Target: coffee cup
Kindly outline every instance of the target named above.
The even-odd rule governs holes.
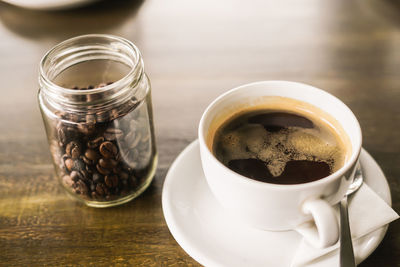
[[[204,112],[200,121],[198,132],[202,165],[207,182],[213,194],[233,220],[243,223],[248,226],[270,231],[277,231],[296,230],[304,236],[306,240],[316,247],[324,248],[336,243],[339,237],[339,226],[335,214],[334,206],[343,198],[353,179],[361,148],[362,138],[360,126],[352,111],[341,101],[332,95],[322,90],[306,84],[284,81],[264,81],[244,85],[233,89],[221,95],[210,104]],[[225,165],[216,157],[213,144],[217,130],[230,118],[242,111],[270,105],[277,98],[288,102],[285,108],[296,105],[300,103],[302,109],[336,125],[339,130],[335,133],[343,140],[343,149],[346,157],[341,166],[326,177],[314,181],[295,184],[276,184],[252,179],[232,170]],[[273,103],[279,107],[280,103]]]

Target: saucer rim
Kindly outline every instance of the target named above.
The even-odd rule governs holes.
[[[175,169],[188,154],[193,153],[193,150],[197,148],[199,151],[199,141],[197,138],[184,148],[171,165],[166,175],[163,186],[162,195],[162,209],[167,226],[175,240],[186,253],[196,261],[201,264],[207,266],[224,266],[222,263],[212,258],[208,257],[200,250],[195,248],[191,245],[191,241],[186,238],[184,232],[180,230],[176,223],[177,219],[176,214],[173,214],[171,207],[166,204],[169,200],[168,192],[171,192],[171,184],[173,184],[171,176]],[[361,263],[373,253],[382,241],[388,229],[388,224],[379,228],[365,236],[375,237],[372,245],[368,245],[364,252],[358,260],[357,264]],[[366,154],[366,157],[370,157],[375,162],[383,176],[382,187],[384,187],[384,196],[377,194],[387,203],[392,207],[392,202],[389,184],[384,174],[379,165],[371,155],[362,147],[360,154]]]

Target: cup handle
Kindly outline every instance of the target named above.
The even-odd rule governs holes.
[[[313,246],[319,248],[325,248],[330,246],[334,244],[338,241],[339,235],[339,227],[338,222],[336,218],[334,209],[327,201],[320,199],[315,199],[311,200],[308,200],[302,204],[302,211],[307,214],[311,214],[313,218],[315,225],[311,225],[310,223],[306,223],[299,226],[295,229],[298,232]]]

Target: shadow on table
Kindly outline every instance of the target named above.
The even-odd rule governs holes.
[[[117,27],[129,18],[135,16],[144,0],[118,0],[106,1],[104,0],[84,7],[65,10],[47,11],[32,10],[20,8],[4,3],[0,3],[0,21],[9,29],[17,34],[30,39],[39,39],[48,37],[59,38],[63,38],[82,34],[107,32]]]

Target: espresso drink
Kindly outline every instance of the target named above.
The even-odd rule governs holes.
[[[297,184],[311,182],[328,176],[343,166],[347,153],[343,142],[334,128],[325,120],[316,114],[301,113],[294,109],[270,109],[262,108],[254,110],[243,111],[227,120],[218,128],[214,135],[212,147],[214,155],[225,165],[232,170],[244,176],[263,182],[278,184]]]

